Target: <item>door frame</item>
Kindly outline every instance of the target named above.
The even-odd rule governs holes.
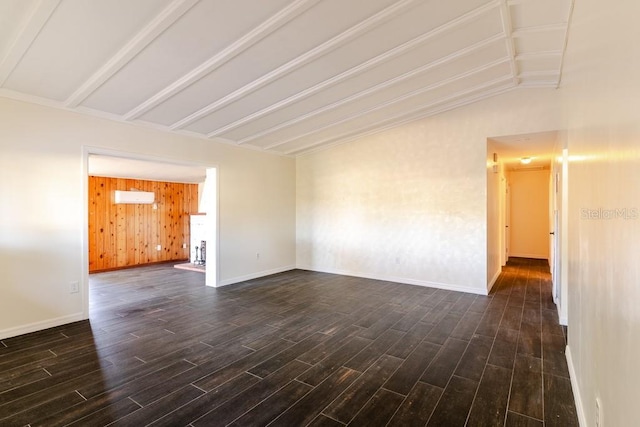
[[[89,259],[88,227],[89,205],[88,183],[89,177],[89,156],[98,155],[123,158],[153,162],[186,166],[200,167],[207,170],[207,178],[210,174],[215,178],[209,186],[205,186],[210,193],[209,198],[210,202],[208,207],[212,212],[206,223],[206,235],[208,239],[212,239],[214,249],[213,254],[207,253],[208,258],[212,255],[213,261],[207,264],[208,268],[206,273],[205,282],[207,286],[217,286],[219,279],[219,174],[219,166],[175,159],[92,146],[83,144],[82,149],[81,180],[83,223],[81,241],[80,272],[81,270],[80,291],[82,302],[82,319],[89,319],[89,271],[88,267]]]

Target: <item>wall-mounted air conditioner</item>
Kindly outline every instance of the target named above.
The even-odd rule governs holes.
[[[123,191],[115,190],[115,204],[154,204],[155,195],[153,192],[133,191]]]

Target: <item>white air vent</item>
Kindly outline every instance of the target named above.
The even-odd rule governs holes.
[[[155,195],[153,192],[133,191],[123,191],[115,190],[115,204],[150,204],[154,203]]]

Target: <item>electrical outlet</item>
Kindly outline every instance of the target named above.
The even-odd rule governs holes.
[[[161,251],[162,248],[161,245],[157,245],[156,248],[157,251]]]
[[[256,255],[256,259],[259,260],[260,258],[260,253],[257,253]]]
[[[74,282],[70,282],[69,287],[70,285],[70,293],[78,293],[79,291],[79,282],[75,281]]]
[[[600,398],[596,398],[596,414],[595,426],[598,427],[603,427],[603,415],[602,411]]]

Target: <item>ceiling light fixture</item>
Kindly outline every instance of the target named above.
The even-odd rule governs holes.
[[[522,164],[530,164],[532,160],[532,158],[530,157],[522,157],[520,160]]]

